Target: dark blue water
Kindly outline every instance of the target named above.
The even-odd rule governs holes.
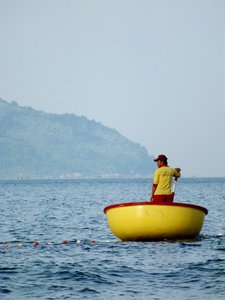
[[[191,179],[181,178],[177,185],[175,201],[202,205],[209,210],[199,239],[190,241],[164,242],[121,242],[111,234],[103,210],[104,206],[122,202],[143,201],[149,198],[152,180],[131,179],[127,180],[84,180],[62,181],[0,181],[0,233],[0,298],[7,300],[38,299],[106,299],[112,300],[123,299],[225,299],[225,223],[224,219],[225,205],[225,178],[203,179],[195,178]],[[34,241],[38,241],[39,245],[34,246]],[[67,245],[62,243],[68,241]]]

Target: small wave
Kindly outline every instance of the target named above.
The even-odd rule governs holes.
[[[221,237],[225,237],[225,233],[223,232],[218,232],[220,233],[208,234],[203,234],[200,236],[204,239],[215,238]]]
[[[13,267],[9,268],[11,267],[0,267],[0,274],[14,274],[18,273],[17,268]]]
[[[99,292],[94,289],[88,288],[84,288],[79,291],[80,293],[91,294],[99,294]]]
[[[3,288],[5,287],[1,288],[0,289],[0,299],[2,294],[3,297],[3,295],[11,293],[12,291],[7,288]]]

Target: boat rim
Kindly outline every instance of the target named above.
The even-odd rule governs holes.
[[[152,206],[163,206],[180,207],[192,208],[197,209],[203,211],[205,214],[206,215],[208,214],[208,210],[204,207],[198,205],[192,204],[175,202],[171,203],[156,203],[150,202],[144,201],[146,202],[130,202],[126,203],[114,204],[107,206],[104,209],[104,213],[106,214],[108,210],[115,208],[133,206],[145,205]]]

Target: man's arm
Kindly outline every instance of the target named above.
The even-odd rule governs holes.
[[[152,187],[152,191],[150,199],[150,201],[153,201],[153,197],[157,187],[157,184],[153,184]]]
[[[174,170],[176,171],[174,175],[174,177],[179,178],[181,176],[180,171],[181,173],[181,169],[179,168],[175,168]]]

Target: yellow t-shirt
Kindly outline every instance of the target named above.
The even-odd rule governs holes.
[[[157,187],[156,190],[154,194],[156,195],[160,195],[171,194],[171,188],[172,178],[173,176],[178,177],[180,177],[180,174],[174,169],[168,166],[162,166],[155,171],[154,177],[153,184],[158,186]]]

